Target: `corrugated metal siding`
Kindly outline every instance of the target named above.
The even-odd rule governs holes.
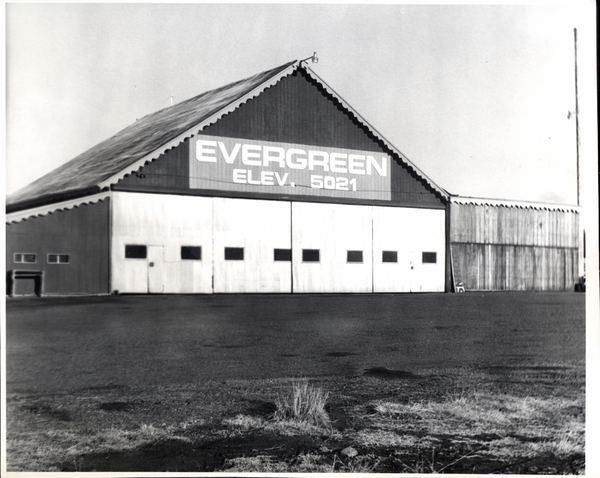
[[[32,218],[13,224],[6,225],[6,270],[44,270],[44,293],[56,294],[67,293],[107,293],[109,277],[109,198],[95,204],[84,205],[68,210],[59,211],[40,217]],[[37,254],[37,263],[14,263],[12,254],[21,252]],[[47,264],[47,254],[69,254],[70,263],[66,264]],[[32,286],[24,281],[17,281],[16,293],[29,292]]]
[[[368,132],[339,107],[335,100],[331,97],[300,69],[286,77],[257,97],[240,106],[237,110],[225,116],[216,123],[205,128],[199,135],[227,137],[337,148],[354,149],[389,154]],[[189,140],[140,170],[146,178],[140,178],[132,175],[122,180],[121,184],[133,184],[148,187],[149,191],[159,192],[161,188],[190,188],[185,181],[189,176],[189,165],[186,161],[189,153]],[[393,161],[391,171],[392,203],[406,205],[441,205],[438,196],[419,178],[406,167]]]

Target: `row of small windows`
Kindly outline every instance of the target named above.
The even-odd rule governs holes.
[[[13,258],[13,263],[37,263],[37,254],[31,253],[14,253]],[[47,254],[47,263],[52,264],[66,264],[70,263],[70,258],[69,254],[57,254]]]
[[[147,259],[147,246],[143,245],[125,245],[125,258],[130,259]],[[180,258],[183,260],[202,260],[202,252],[200,246],[181,246],[181,254]]]
[[[147,259],[147,246],[143,245],[125,245],[125,258],[130,259]],[[202,250],[200,246],[181,246],[181,260],[202,260]],[[232,247],[226,247],[224,251],[224,256],[225,260],[244,260],[244,248]],[[320,262],[320,249],[302,249],[302,262]],[[37,263],[37,255],[33,253],[14,253],[13,260],[14,263]],[[69,254],[47,254],[47,263],[52,264],[66,264],[70,263],[70,258]],[[292,261],[292,256],[291,249],[274,249],[274,261]],[[355,250],[349,250],[347,253],[347,263],[363,263],[363,251]],[[397,251],[382,251],[382,263],[398,263],[398,255]],[[437,252],[422,252],[422,263],[437,263]]]
[[[147,246],[143,245],[125,245],[125,258],[130,259],[147,259]],[[181,260],[202,260],[202,250],[200,246],[181,246]],[[244,260],[244,248],[232,247],[226,247],[224,251],[224,256],[225,260]],[[320,262],[320,249],[302,249],[302,262]],[[37,255],[33,253],[14,253],[13,259],[14,263],[37,263]],[[47,254],[47,263],[52,264],[66,264],[70,263],[70,258],[69,254]],[[292,256],[291,249],[274,249],[274,261],[292,261]],[[347,253],[347,263],[363,263],[363,251],[355,250],[349,250]],[[382,263],[398,263],[398,255],[397,251],[382,251]],[[437,252],[422,252],[422,263],[437,263]]]
[[[143,245],[125,245],[125,258],[132,259],[147,259],[147,246]],[[202,251],[200,246],[181,246],[181,260],[202,260]],[[224,260],[240,261],[244,261],[244,248],[236,247],[224,247]],[[302,249],[302,262],[320,262],[320,249]],[[291,249],[274,249],[274,261],[292,261],[292,253]],[[363,263],[363,251],[357,250],[347,250],[347,263]],[[398,251],[382,251],[382,262],[387,263],[398,263]],[[437,263],[437,252],[422,252],[422,263]]]
[[[302,254],[302,262],[320,262],[320,250],[316,249],[303,249]],[[349,250],[347,253],[347,263],[363,263],[363,251],[353,250]],[[398,251],[382,251],[382,263],[398,263]],[[422,252],[422,263],[437,263],[437,252]],[[290,255],[291,257],[291,250]]]

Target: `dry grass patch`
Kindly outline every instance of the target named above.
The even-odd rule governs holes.
[[[225,467],[227,472],[246,473],[260,472],[263,473],[275,473],[290,472],[289,467],[286,463],[278,461],[274,457],[266,455],[258,455],[253,457],[240,457],[226,460]]]
[[[330,427],[331,422],[325,408],[329,394],[321,388],[310,385],[307,380],[293,381],[291,389],[281,392],[275,401],[276,409],[274,416],[274,420],[282,422],[298,422],[316,426]]]
[[[583,399],[518,397],[506,394],[488,394],[477,392],[445,401],[425,401],[409,404],[381,401],[371,403],[372,412],[368,417],[372,427],[372,437],[363,431],[356,436],[366,445],[378,440],[387,445],[397,444],[397,448],[416,446],[421,448],[424,444],[412,437],[417,435],[442,438],[453,447],[465,451],[464,455],[503,461],[507,463],[516,462],[520,459],[544,456],[552,456],[561,459],[583,455],[585,450],[585,429],[583,416],[575,413],[583,408]],[[418,459],[406,467],[406,471],[413,472],[418,469],[433,472],[434,463],[429,456],[419,454]],[[432,443],[426,447],[433,453],[437,447]]]
[[[188,438],[177,436],[173,430],[158,428],[151,425],[143,424],[132,430],[125,430],[113,428],[87,434],[69,430],[55,430],[39,432],[26,432],[7,439],[7,453],[12,456],[10,471],[30,471],[34,470],[53,471],[61,471],[48,464],[66,461],[72,461],[76,464],[81,456],[91,453],[102,453],[121,452],[138,448],[147,445],[155,444],[165,440],[177,440],[183,442],[189,442]]]
[[[547,399],[527,397],[523,398],[510,395],[474,393],[470,396],[447,401],[431,401],[408,404],[380,401],[373,403],[372,408],[376,413],[370,417],[376,421],[383,417],[391,419],[397,423],[413,423],[430,432],[443,433],[446,427],[448,433],[467,432],[495,433],[500,431],[534,437],[539,436],[550,428],[556,431],[563,431],[563,426],[569,429],[575,420],[569,410],[583,408],[583,399],[564,399],[553,398]],[[582,419],[574,423],[584,423]]]
[[[358,444],[367,447],[375,448],[376,447],[401,448],[411,447],[417,445],[418,439],[413,436],[400,434],[394,431],[390,431],[373,428],[368,428],[357,432],[352,438]]]
[[[242,432],[255,431],[261,431],[275,433],[285,436],[312,435],[321,435],[325,432],[332,438],[338,438],[342,435],[337,431],[329,427],[318,426],[308,422],[291,419],[285,420],[275,418],[270,420],[263,419],[263,418],[245,415],[240,414],[232,418],[225,419],[222,423],[230,429],[235,429]]]
[[[234,417],[223,420],[224,424],[229,427],[236,428],[246,431],[254,429],[263,429],[267,426],[267,421],[259,417],[255,417],[241,414],[239,414]]]
[[[282,461],[276,457],[267,455],[259,455],[252,457],[242,457],[230,459],[226,461],[225,468],[227,472],[244,473],[327,473],[332,471],[331,465],[326,463],[324,459],[321,455],[309,454],[302,453],[292,460],[288,462]]]

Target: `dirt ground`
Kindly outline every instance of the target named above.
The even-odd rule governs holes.
[[[23,299],[7,300],[7,391],[68,392],[95,386],[121,386],[140,387],[201,382],[206,380],[287,378],[298,376],[354,376],[377,367],[414,373],[436,367],[536,365],[540,363],[582,363],[585,356],[585,326],[584,295],[572,293],[469,293],[465,294],[299,295],[141,296]]]
[[[584,295],[571,293],[471,293],[407,295],[138,296],[20,299],[7,301],[7,456],[10,471],[144,471],[489,473],[582,473],[585,462],[585,328]],[[328,393],[326,408],[331,424],[315,426],[300,422],[283,422],[273,419],[277,399],[299,377]]]

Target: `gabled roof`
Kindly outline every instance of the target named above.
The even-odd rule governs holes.
[[[382,136],[347,103],[301,61],[293,61],[243,80],[200,94],[195,97],[145,116],[116,134],[6,198],[8,210],[17,210],[38,205],[42,202],[53,202],[67,197],[86,196],[103,190],[180,143],[236,109],[245,102],[261,93],[301,67],[366,127],[410,168],[446,199],[449,194],[433,182]]]

